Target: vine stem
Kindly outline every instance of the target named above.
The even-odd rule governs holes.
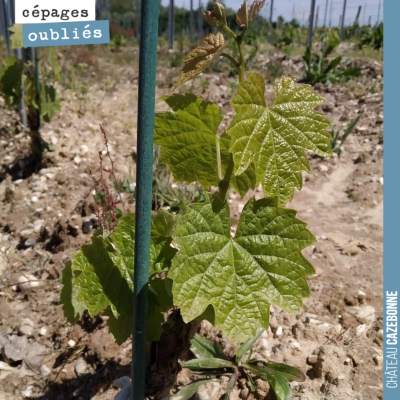
[[[230,159],[228,164],[227,169],[223,178],[219,183],[218,185],[218,189],[219,189],[217,194],[219,198],[223,201],[225,201],[225,198],[230,185],[230,182],[232,175],[234,167],[233,155],[231,153],[230,155]]]
[[[236,35],[227,25],[220,27],[234,39],[237,45],[240,59],[238,63],[232,56],[225,53],[220,54],[229,59],[235,65],[238,70],[239,74],[239,82],[242,83],[244,82],[244,71],[245,63],[244,56],[242,48],[242,39],[246,29],[241,32],[240,35]],[[223,179],[219,181],[217,196],[223,201],[225,201],[225,198],[230,185],[230,180],[231,180],[234,168],[234,163],[233,156],[234,155],[230,154],[229,162]],[[220,149],[217,145],[217,159],[220,160]]]
[[[240,63],[237,62],[232,56],[228,54],[223,52],[223,53],[220,54],[221,56],[226,58],[230,61],[232,62],[232,63],[238,71],[240,74]]]
[[[226,25],[225,25],[220,28],[222,29],[234,39],[237,45],[240,59],[238,63],[239,75],[239,79],[240,83],[244,83],[244,71],[245,63],[244,56],[242,48],[242,39],[244,34],[246,30],[246,28],[244,28],[240,34],[241,35],[237,35]]]
[[[244,56],[241,44],[241,36],[239,36],[240,39],[237,39],[236,41],[238,48],[240,60],[239,80],[241,84],[242,83],[244,82],[244,66],[245,62],[244,60]]]
[[[223,179],[222,174],[221,162],[221,158],[220,143],[219,136],[216,136],[216,142],[217,160],[217,169],[219,181]]]

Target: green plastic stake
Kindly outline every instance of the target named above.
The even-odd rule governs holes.
[[[132,358],[132,400],[145,400],[146,345],[147,305],[149,270],[152,190],[153,150],[154,126],[156,70],[158,29],[159,0],[147,0],[142,2],[139,62],[138,117],[136,199],[134,278],[134,316]]]

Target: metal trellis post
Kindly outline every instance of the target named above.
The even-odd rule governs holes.
[[[271,0],[270,12],[269,19],[268,36],[269,36],[268,41],[271,42],[272,42],[273,28],[272,24],[273,16],[273,12],[274,0]]]
[[[169,5],[168,24],[168,37],[169,49],[173,49],[174,43],[175,20],[174,5],[174,0],[170,0]]]
[[[378,10],[377,25],[379,25],[380,18],[381,8],[381,0],[379,0]]]
[[[4,6],[4,1],[2,0],[0,2],[0,36],[4,36],[4,39],[6,43],[6,20]]]
[[[359,6],[358,9],[355,20],[354,24],[359,24],[359,20],[362,8],[362,6]]]
[[[312,45],[313,27],[314,18],[315,8],[315,4],[316,0],[311,0],[311,7],[309,21],[308,35],[307,42],[307,46],[311,46]]]
[[[324,15],[324,21],[323,26],[326,27],[327,15],[329,4],[329,0],[326,0],[325,10]]]
[[[10,32],[8,31],[8,27],[11,27],[13,24],[11,8],[11,4],[7,0],[3,0],[5,23],[6,38],[7,44],[8,56],[12,55],[11,54],[11,47]],[[27,127],[28,123],[27,122],[27,114],[25,105],[24,101],[25,93],[25,89],[22,81],[22,95],[19,103],[18,108],[19,113],[21,122],[23,126]],[[14,52],[19,60],[23,60],[22,49],[15,49]]]
[[[11,54],[11,53],[10,30],[9,32],[8,27],[12,26],[11,17],[11,11],[8,3],[7,0],[2,0],[3,8],[4,12],[4,16],[5,22],[4,20],[5,26],[5,36],[7,47],[8,56],[12,55]]]
[[[199,0],[198,15],[198,40],[199,42],[202,38],[203,34],[203,18],[201,10],[202,9],[202,5],[201,0]]]
[[[363,12],[363,17],[362,24],[365,25],[366,23],[366,13],[367,5],[365,2]]]
[[[343,41],[344,37],[344,29],[345,17],[347,2],[347,0],[344,0],[343,7],[343,11],[341,21],[340,39]]]
[[[270,12],[270,16],[269,21],[270,19],[270,24],[272,24],[273,14],[274,0],[271,0]]]
[[[146,354],[146,336],[148,292],[151,220],[152,190],[153,150],[155,107],[156,64],[157,58],[159,0],[147,0],[142,2],[141,13],[141,22],[139,66],[137,149],[137,177],[135,235],[134,282],[134,314],[132,356],[132,400],[145,400]]]
[[[190,0],[190,43],[193,44],[194,42],[194,19],[193,4],[193,0]]]

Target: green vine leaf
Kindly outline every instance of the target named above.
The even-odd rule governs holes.
[[[197,76],[220,54],[225,46],[224,36],[219,32],[215,35],[210,33],[207,37],[203,39],[204,45],[193,49],[186,57],[183,61],[185,63],[178,81],[173,88],[175,89],[184,83],[195,78]]]
[[[58,62],[56,51],[56,47],[49,47],[48,50],[48,54],[51,66],[51,71],[54,75],[55,78],[57,82],[61,83],[61,73],[60,66]]]
[[[60,302],[63,306],[64,315],[69,323],[74,324],[78,321],[82,314],[85,309],[85,305],[77,300],[77,296],[79,291],[78,288],[73,285],[75,278],[74,274],[71,267],[71,260],[66,265],[62,272],[59,280],[63,287],[60,294]]]
[[[161,209],[156,213],[152,213],[151,237],[150,250],[150,276],[157,273],[169,270],[172,259],[178,251],[175,248],[171,247],[172,237],[172,231],[175,225],[176,220],[176,216],[163,209]]]
[[[133,310],[133,278],[135,219],[134,214],[129,214],[119,220],[116,231],[107,236],[97,232],[92,239],[92,243],[81,247],[81,252],[77,253],[63,271],[62,280],[64,287],[61,292],[60,301],[63,306],[65,314],[69,322],[76,322],[84,310],[88,310],[89,314],[93,316],[102,313],[109,316],[108,323],[110,331],[118,343],[122,343],[131,333]],[[152,216],[150,262],[149,276],[169,269],[173,258],[177,251],[170,246],[172,239],[170,235],[175,223],[174,216],[166,215],[167,211],[163,210]],[[172,307],[171,283],[168,279],[161,282],[150,284],[149,301],[148,340],[157,340],[162,332],[161,324],[165,321],[162,312],[166,311],[165,307]]]
[[[214,0],[214,4],[215,4],[212,10],[210,11],[206,11],[202,10],[202,13],[205,20],[212,26],[216,27],[220,26],[223,22],[223,12],[224,8],[222,4],[221,4],[216,0]]]
[[[236,15],[236,21],[239,26],[243,28],[249,26],[249,25],[254,19],[258,14],[263,7],[264,7],[265,3],[266,0],[258,1],[254,1],[249,8],[247,0],[245,0]]]
[[[23,48],[23,25],[21,24],[15,24],[7,29],[11,32],[13,33],[10,37],[12,50],[13,49]]]
[[[173,238],[180,247],[178,254],[174,257],[169,275],[173,282],[174,303],[179,306],[184,320],[191,321],[199,315],[210,305],[214,306],[215,316],[215,325],[223,330],[224,335],[236,344],[243,343],[254,336],[258,328],[268,328],[269,320],[269,305],[276,305],[290,312],[297,312],[302,304],[302,298],[310,294],[305,277],[316,272],[313,267],[300,252],[315,241],[314,237],[306,228],[306,224],[295,218],[296,211],[279,207],[276,198],[268,198],[257,201],[253,198],[247,203],[240,218],[235,238],[230,237],[230,211],[228,205],[213,195],[207,203],[189,205],[187,212],[178,221]]]
[[[255,164],[251,163],[247,169],[240,175],[236,176],[232,175],[230,183],[236,192],[243,198],[249,190],[254,190],[256,186],[256,175]],[[222,166],[222,174],[224,175],[231,156],[229,149],[231,139],[226,132],[219,137],[221,154]]]
[[[0,71],[0,91],[4,96],[7,107],[13,108],[17,107],[22,97],[22,77],[24,66],[23,60],[18,60],[17,55],[12,56],[7,58],[3,61]]]
[[[177,94],[161,97],[171,108],[174,112],[160,112],[155,115],[155,136],[154,143],[162,147],[160,158],[160,162],[169,165],[175,181],[185,182],[189,184],[193,182],[198,182],[205,188],[218,185],[220,178],[218,173],[217,148],[217,131],[222,119],[222,114],[217,105],[192,94]],[[256,176],[254,164],[241,175],[232,177],[231,183],[235,190],[243,197],[249,189],[254,189],[256,185]],[[229,162],[230,155],[229,150],[230,138],[225,132],[219,138],[222,166],[221,171],[223,175]]]
[[[162,99],[171,107],[174,112],[166,112],[156,113],[155,122],[155,144],[162,147],[160,162],[169,165],[175,180],[190,183],[197,181],[205,188],[217,185],[219,180],[217,168],[216,137],[217,130],[222,120],[221,111],[216,105],[191,94],[175,94],[171,96],[163,96]]]
[[[314,91],[307,85],[296,84],[294,78],[282,78],[275,83],[275,102],[267,108],[264,96],[265,84],[261,75],[257,73],[248,73],[248,80],[240,85],[238,93],[232,101],[236,114],[227,132],[231,137],[231,145],[230,150],[233,154],[235,166],[234,173],[241,176],[254,161],[256,167],[257,183],[261,183],[266,196],[277,196],[281,207],[293,198],[295,188],[302,189],[302,171],[310,172],[310,167],[306,154],[307,149],[321,156],[331,156],[332,152],[330,147],[331,137],[327,129],[332,123],[313,109],[323,102],[323,98]]]
[[[113,336],[115,341],[120,345],[128,339],[132,333],[133,319],[133,315],[120,315],[116,317],[110,307],[105,310],[104,315],[108,317],[107,325],[109,329],[109,331]]]
[[[78,301],[84,304],[90,315],[95,316],[104,310],[107,306],[112,305],[116,311],[117,316],[122,313],[128,315],[129,304],[133,301],[133,293],[126,279],[125,270],[126,267],[124,262],[115,262],[116,253],[110,239],[97,236],[92,239],[92,244],[88,245],[82,246],[81,251],[72,260],[72,270],[80,274],[75,278],[74,285],[80,289],[77,297]]]
[[[149,286],[151,289],[148,294],[148,315],[146,337],[148,342],[153,341],[158,341],[163,331],[162,326],[164,322],[164,318],[162,313],[172,307],[172,297],[165,298],[165,293],[161,291],[165,280],[158,279],[150,282]],[[132,332],[133,320],[133,308],[130,308],[130,312],[127,314],[119,314],[109,306],[103,314],[109,317],[107,323],[110,332],[113,336],[116,342],[120,345],[126,341],[130,336]],[[160,282],[160,284],[152,288],[152,282]],[[154,290],[160,290],[160,293]]]
[[[60,111],[61,107],[58,94],[54,86],[45,84],[41,86],[40,95],[41,99],[40,104],[41,110],[41,114],[45,122],[50,122],[53,117]]]

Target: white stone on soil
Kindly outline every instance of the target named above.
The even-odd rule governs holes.
[[[0,371],[11,371],[15,368],[12,367],[8,364],[6,362],[0,361]]]
[[[282,336],[283,332],[283,330],[282,326],[278,326],[278,327],[274,335],[276,337],[278,337]]]
[[[41,376],[44,378],[48,377],[51,374],[51,370],[47,365],[43,364],[40,369]]]
[[[25,229],[20,232],[20,236],[24,239],[27,239],[33,235],[34,231],[33,229]]]
[[[83,156],[87,154],[89,150],[88,146],[84,144],[81,146],[80,147],[80,156]]]
[[[84,374],[88,368],[88,365],[84,358],[80,357],[77,361],[74,368],[75,370],[75,372],[78,376]]]
[[[28,290],[28,289],[40,286],[41,283],[39,282],[37,277],[31,274],[26,274],[21,276],[17,279],[18,283],[18,286],[21,291]]]
[[[366,333],[368,329],[367,325],[363,324],[361,325],[359,325],[356,329],[356,336],[359,337]]]
[[[38,334],[41,336],[45,336],[47,333],[47,328],[44,326],[43,326],[39,329]]]
[[[355,307],[353,308],[357,317],[364,320],[368,323],[373,323],[376,319],[376,311],[372,306],[366,305],[365,306],[359,307]]]
[[[32,396],[32,392],[33,386],[29,385],[30,386],[27,386],[25,390],[21,391],[21,395],[25,398],[30,398]]]
[[[19,332],[21,335],[30,336],[32,335],[34,329],[34,325],[33,321],[28,318],[23,318],[19,327]]]
[[[295,341],[291,341],[289,345],[292,349],[300,349],[300,347],[301,347],[299,342]]]

